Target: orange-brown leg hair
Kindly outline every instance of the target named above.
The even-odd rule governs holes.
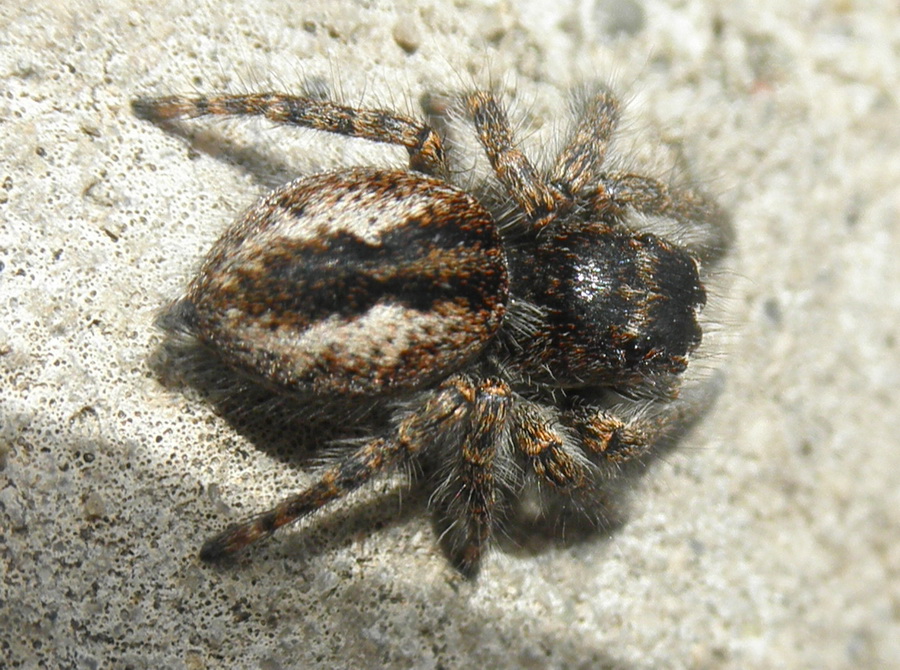
[[[730,217],[715,201],[694,190],[673,188],[658,180],[630,173],[613,172],[601,175],[593,185],[594,191],[591,197],[594,209],[601,214],[609,212],[621,215],[627,207],[642,215],[669,218],[692,228],[691,234],[696,236],[696,240],[685,240],[683,245],[691,250],[699,260],[711,262],[717,261],[731,245],[733,234]]]
[[[606,157],[608,146],[619,119],[620,111],[619,103],[609,90],[599,87],[585,88],[576,96],[574,110],[578,117],[578,121],[566,146],[556,159],[552,172],[553,183],[565,185],[570,194],[578,194],[599,176]]]
[[[171,96],[152,98],[138,98],[131,103],[137,117],[159,123],[211,115],[236,117],[247,116],[262,116],[275,123],[286,124],[363,139],[406,147],[410,157],[410,169],[441,176],[447,173],[442,141],[437,132],[423,122],[384,110],[354,108],[329,101],[272,92],[254,94],[201,97]]]
[[[203,561],[212,562],[231,556],[252,543],[269,536],[282,526],[289,524],[354,491],[377,475],[394,469],[405,459],[416,454],[437,435],[444,434],[448,429],[452,432],[459,421],[460,408],[463,401],[460,397],[457,378],[450,378],[435,391],[427,393],[418,408],[400,417],[391,436],[373,439],[324,471],[313,485],[294,496],[283,501],[271,509],[227,529],[204,544],[199,555]]]
[[[583,449],[596,462],[604,463],[614,466],[639,458],[648,453],[654,442],[661,438],[667,424],[665,420],[642,418],[638,417],[626,419],[610,411],[585,409],[577,412],[567,412],[566,418],[574,428]]]
[[[462,401],[457,429],[458,443],[455,456],[450,452],[451,461],[445,462],[439,475],[443,482],[432,498],[440,513],[445,514],[447,526],[444,536],[454,566],[465,576],[473,577],[477,574],[484,548],[493,533],[499,486],[505,473],[497,467],[498,450],[506,449],[509,438],[508,417],[512,401],[512,393],[506,383],[494,378],[477,381],[470,377],[461,375],[455,378]]]
[[[527,158],[515,145],[505,110],[490,92],[479,91],[464,96],[462,100],[466,116],[473,122],[480,142],[496,175],[507,192],[524,209],[529,220],[539,227],[547,224],[565,201],[561,193],[539,174]]]
[[[574,431],[575,438],[583,451],[596,464],[616,468],[630,461],[638,460],[645,456],[658,444],[677,437],[699,419],[710,406],[721,389],[722,381],[719,376],[711,380],[681,389],[678,397],[666,406],[664,411],[652,415],[641,409],[624,410],[620,408],[604,409],[586,406],[560,413],[560,421]]]
[[[590,482],[590,464],[578,448],[572,432],[561,425],[554,409],[523,400],[518,403],[515,409],[513,436],[513,444],[525,458],[527,467],[536,475],[541,482],[549,484],[553,489],[569,492],[583,487]]]

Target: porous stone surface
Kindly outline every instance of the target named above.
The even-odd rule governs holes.
[[[325,0],[224,3],[137,2],[61,3],[41,1],[0,5],[0,444],[0,665],[12,668],[461,668],[900,668],[900,262],[900,9],[896,2],[518,2],[402,2]],[[714,407],[680,444],[629,486],[628,520],[613,532],[502,547],[489,554],[477,583],[456,576],[439,550],[423,496],[392,477],[255,549],[231,567],[209,568],[196,559],[200,542],[229,521],[265,507],[309,482],[311,454],[290,452],[304,424],[253,429],[191,389],[170,384],[153,362],[163,338],[152,326],[157,310],[179,294],[218,233],[266,189],[297,175],[345,165],[403,165],[403,151],[252,122],[197,121],[179,135],[133,117],[128,102],[137,95],[274,89],[321,91],[349,102],[420,112],[422,95],[490,82],[513,103],[529,152],[551,147],[565,110],[565,91],[581,79],[610,80],[631,104],[625,142],[654,147],[720,198],[733,214],[738,242],[718,281],[725,295],[712,305],[719,317],[700,369],[719,369],[727,382]]]

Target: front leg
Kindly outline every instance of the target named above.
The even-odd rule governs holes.
[[[513,473],[504,472],[505,459],[498,461],[498,455],[508,449],[509,438],[508,419],[513,394],[505,382],[492,378],[477,382],[470,377],[458,376],[456,380],[457,390],[465,405],[465,416],[461,415],[456,427],[458,442],[455,450],[446,448],[453,446],[451,442],[445,442],[438,474],[443,480],[434,497],[440,512],[446,514],[448,525],[445,536],[453,564],[465,576],[474,577],[477,573],[484,548],[493,531],[499,486]]]
[[[672,415],[667,414],[657,418],[648,418],[640,414],[628,416],[623,412],[588,406],[563,411],[531,401],[521,401],[515,408],[512,433],[514,447],[524,456],[526,467],[537,476],[538,481],[563,494],[575,495],[579,492],[585,493],[597,484],[597,476],[604,471],[609,475],[623,463],[640,458],[647,454],[671,424]]]
[[[688,227],[687,234],[692,238],[685,241],[682,245],[690,250],[699,260],[714,263],[720,259],[731,245],[734,235],[729,215],[712,199],[694,190],[673,188],[656,179],[626,172],[610,172],[599,176],[590,193],[591,206],[599,215],[610,214],[620,218],[628,208],[644,216],[654,216],[672,219]]]
[[[649,456],[659,444],[670,441],[700,418],[713,402],[721,387],[721,378],[688,387],[674,401],[650,400],[628,408],[622,407],[603,408],[586,404],[563,410],[550,405],[518,398],[512,411],[510,434],[513,447],[524,459],[525,467],[552,490],[571,495],[587,491],[601,483],[604,477],[613,477],[624,464]]]
[[[526,468],[532,471],[541,483],[548,484],[553,489],[568,493],[583,488],[590,483],[592,466],[579,448],[575,432],[561,423],[559,414],[555,408],[530,401],[523,400],[516,404],[514,415],[513,442],[516,449],[524,456]]]
[[[707,412],[721,391],[725,379],[720,375],[715,375],[711,379],[681,388],[673,400],[648,400],[630,407],[603,408],[586,405],[565,411],[560,414],[560,421],[572,430],[584,453],[596,464],[617,470],[629,462],[643,459],[661,446],[671,444]]]

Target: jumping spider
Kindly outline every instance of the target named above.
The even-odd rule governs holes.
[[[230,367],[278,391],[307,399],[332,398],[387,407],[388,419],[305,490],[207,541],[199,554],[204,561],[217,561],[342,497],[374,478],[406,464],[429,474],[432,506],[448,521],[450,559],[464,575],[474,575],[496,525],[500,505],[535,477],[545,490],[572,497],[597,489],[625,462],[642,457],[685,416],[684,400],[677,400],[680,377],[702,337],[698,316],[707,299],[699,265],[714,262],[727,247],[728,218],[715,203],[693,190],[673,188],[654,178],[605,167],[607,151],[620,114],[617,98],[600,85],[578,95],[581,115],[561,152],[547,170],[538,170],[516,146],[504,109],[492,92],[476,91],[453,99],[459,117],[473,126],[498,183],[474,196],[453,183],[441,135],[426,123],[390,111],[352,108],[323,100],[275,93],[136,99],[132,107],[139,117],[159,123],[205,116],[263,116],[273,121],[407,148],[409,169],[348,168],[297,179],[265,195],[217,241],[176,309],[176,326],[216,353]],[[655,234],[632,232],[625,222],[648,217],[673,221],[686,229],[692,242],[679,244]],[[641,399],[636,411],[620,412],[609,404],[611,393]]]

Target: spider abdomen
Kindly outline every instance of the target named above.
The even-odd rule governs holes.
[[[477,355],[499,327],[506,308],[508,284],[506,262],[497,229],[491,217],[474,198],[441,181],[406,171],[353,169],[296,180],[275,191],[257,204],[215,245],[185,298],[193,310],[191,327],[200,339],[214,346],[228,362],[270,382],[302,392],[365,395],[421,388],[461,367]]]

